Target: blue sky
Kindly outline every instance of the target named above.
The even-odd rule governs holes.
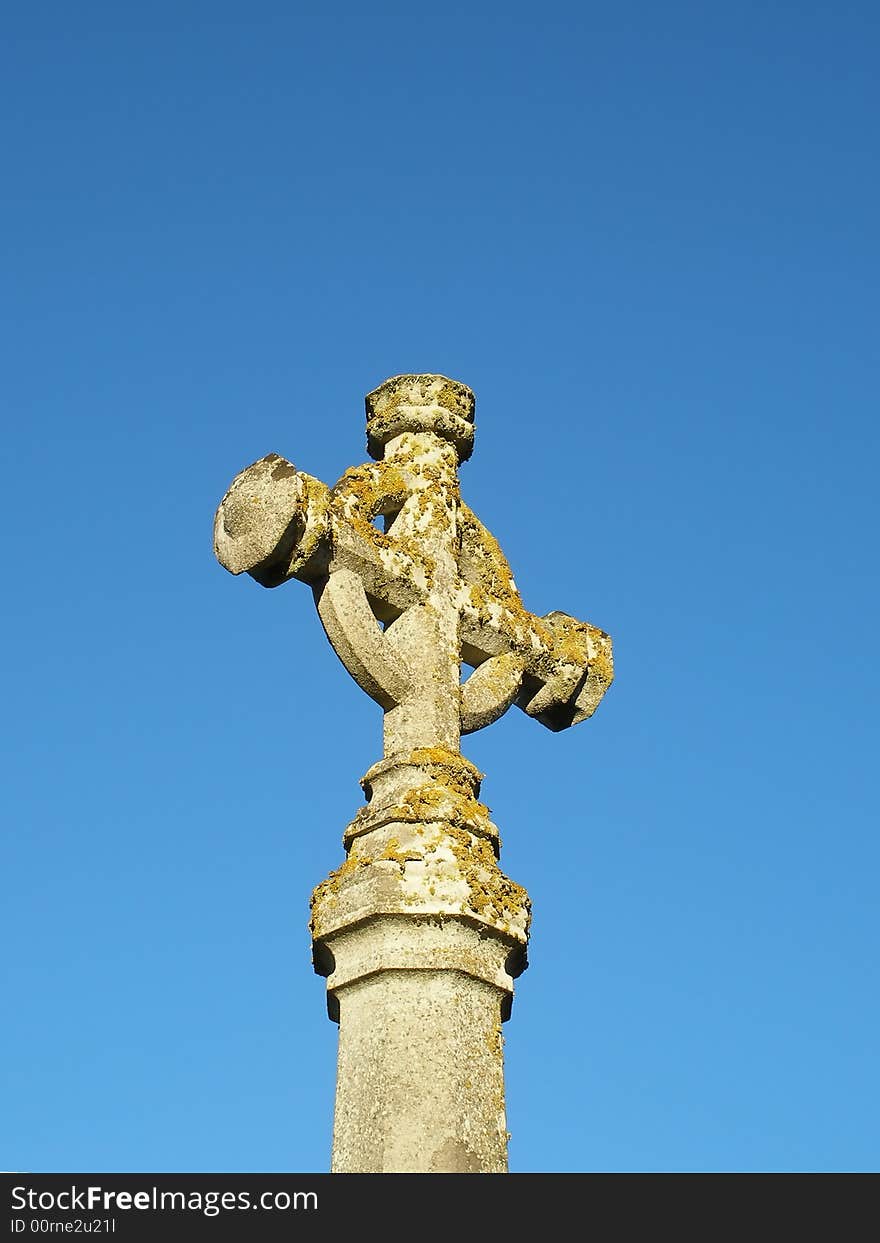
[[[330,483],[364,456],[363,394],[396,372],[441,371],[477,392],[476,455],[461,471],[465,498],[502,542],[528,608],[567,611],[612,632],[618,677],[593,720],[555,736],[517,712],[465,743],[504,839],[503,866],[534,898],[530,969],[519,981],[506,1046],[512,1170],[862,1170],[878,1168],[877,661],[877,6],[865,3],[382,6],[209,3],[22,5],[6,15],[0,82],[6,600],[2,615],[5,1012],[0,1167],[25,1170],[320,1171],[328,1167],[336,1039],[308,953],[307,896],[342,856],[341,832],[362,800],[357,779],[381,753],[381,713],[343,673],[300,583],[271,592],[229,576],[212,560],[211,516],[233,474],[270,450]]]

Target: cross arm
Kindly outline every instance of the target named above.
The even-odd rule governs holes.
[[[379,628],[424,600],[433,567],[416,542],[380,533],[373,521],[382,514],[390,523],[408,499],[409,483],[392,462],[369,463],[346,472],[333,490],[272,453],[237,475],[216,514],[214,533],[216,556],[232,574],[247,572],[263,586],[274,587],[294,577],[311,585],[327,636],[351,675],[386,710],[401,702],[411,684],[406,660],[390,633]],[[475,732],[496,720],[513,704],[555,732],[590,717],[613,679],[611,639],[604,631],[559,611],[537,616],[524,608],[508,563],[496,540],[465,504],[458,502],[459,572],[457,603],[461,659],[475,668],[461,688],[461,732]]]
[[[358,575],[377,612],[389,621],[423,598],[431,565],[413,542],[387,538],[373,524],[376,517],[396,513],[407,500],[407,485],[400,472],[382,461],[349,469],[332,489],[295,467],[288,460],[273,452],[237,474],[217,510],[214,522],[214,552],[221,564],[233,574],[247,573],[264,587],[276,587],[292,578],[314,585],[333,571],[347,569]]]
[[[403,701],[411,683],[406,660],[391,635],[383,633],[378,618],[391,621],[420,600],[428,570],[417,549],[386,538],[372,524],[377,516],[396,512],[406,501],[406,485],[399,472],[380,462],[349,470],[332,490],[279,455],[269,454],[237,475],[216,512],[214,527],[214,552],[223,566],[234,574],[246,572],[264,587],[275,587],[294,577],[312,586],[318,612],[330,643],[355,681],[386,710]]]
[[[330,555],[329,489],[320,481],[296,469],[287,459],[272,453],[249,466],[235,477],[216,512],[214,522],[214,551],[219,562],[234,575],[246,572],[264,587],[275,587],[293,577],[312,583],[326,573]]]
[[[593,713],[613,678],[611,637],[597,628],[559,611],[539,617],[524,608],[507,561],[496,540],[466,505],[461,506],[459,525],[461,537],[459,605],[463,659],[477,668],[462,687],[462,733],[474,732],[495,720],[513,703],[555,732],[584,720]]]

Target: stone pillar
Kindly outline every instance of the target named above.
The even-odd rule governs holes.
[[[345,832],[347,859],[313,894],[312,915],[315,969],[328,977],[328,1010],[340,1026],[332,1166],[333,1172],[506,1172],[507,1150],[501,1023],[510,1013],[514,978],[525,968],[529,910],[527,894],[504,876],[497,864],[498,835],[484,805],[478,802],[480,775],[462,756],[435,747],[376,764],[362,781],[369,801]]]
[[[267,588],[296,578],[310,585],[326,634],[349,674],[384,710],[384,758],[362,779],[367,801],[345,832],[346,861],[312,894],[312,927],[315,970],[328,977],[328,1010],[341,1026],[332,1169],[339,1171],[499,1172],[507,1169],[501,1023],[509,1014],[514,978],[525,968],[529,913],[528,895],[500,872],[498,832],[478,799],[481,775],[460,753],[460,737],[492,724],[514,705],[554,732],[592,716],[613,676],[611,640],[602,630],[558,610],[539,616],[526,610],[498,541],[461,499],[458,467],[470,457],[474,442],[474,395],[468,387],[438,374],[395,375],[366,396],[367,449],[374,461],[347,469],[332,490],[274,452],[236,475],[214,518],[216,557],[233,574],[247,573]],[[463,663],[474,670],[461,681]]]

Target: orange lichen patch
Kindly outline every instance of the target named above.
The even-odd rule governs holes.
[[[407,757],[407,762],[417,766],[423,764],[456,765],[469,764],[461,756],[444,747],[438,746],[415,748]]]
[[[611,649],[609,645],[595,652],[591,658],[589,664],[590,671],[607,687],[612,682],[614,675]]]
[[[438,785],[425,785],[408,792],[386,815],[390,814],[404,823],[443,821],[464,829],[473,828],[482,828],[488,820],[490,815],[488,807],[468,794]]]
[[[479,792],[479,787],[484,775],[458,752],[453,752],[443,746],[417,748],[410,753],[407,762],[417,768],[425,768],[440,781],[451,787],[455,792],[468,796]]]
[[[457,825],[450,825],[443,838],[454,854],[459,870],[469,889],[467,906],[479,916],[508,931],[512,922],[518,924],[524,921],[527,929],[529,919],[530,901],[527,892],[502,873],[496,862],[490,843],[469,833]]]
[[[613,680],[613,664],[611,638],[602,630],[561,613],[548,614],[544,620],[550,627],[554,636],[553,654],[559,662],[575,665],[591,673],[607,686]]]
[[[324,904],[327,900],[334,901],[345,882],[361,869],[370,866],[371,860],[367,858],[358,858],[352,852],[339,867],[333,870],[313,891],[310,900],[313,922],[315,917],[317,907]]]

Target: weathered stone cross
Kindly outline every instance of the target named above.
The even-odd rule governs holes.
[[[457,466],[472,454],[474,397],[468,388],[439,375],[406,375],[388,380],[366,398],[368,449],[375,461],[347,471],[332,490],[273,453],[237,475],[217,511],[214,548],[222,565],[272,588],[294,577],[311,584],[325,633],[350,674],[384,709],[384,758],[361,780],[368,800],[344,834],[348,859],[312,896],[314,966],[328,978],[329,1008],[341,1025],[332,1168],[341,1171],[503,1170],[507,1168],[500,1020],[509,1014],[513,977],[524,968],[529,916],[527,895],[500,872],[498,834],[478,796],[481,774],[460,754],[460,737],[496,721],[514,702],[550,729],[559,730],[591,716],[612,678],[611,643],[606,633],[557,611],[538,618],[524,608],[500,546],[460,498]],[[462,663],[475,669],[462,684]]]

